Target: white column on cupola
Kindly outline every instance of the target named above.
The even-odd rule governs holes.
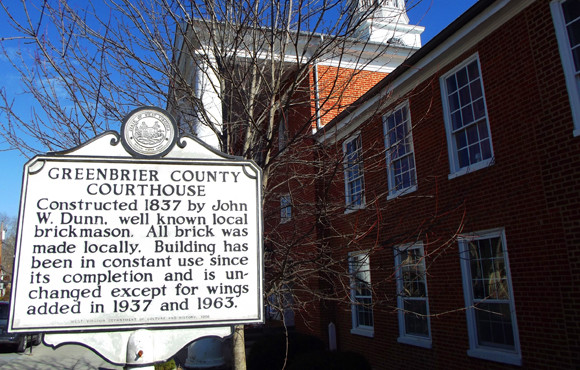
[[[421,42],[420,35],[423,31],[424,27],[413,25],[409,25],[409,19],[406,12],[406,5],[404,0],[352,0],[358,2],[354,8],[354,20],[361,20],[356,34],[359,38],[379,43],[387,43],[395,45],[417,48],[421,47]]]
[[[201,140],[207,144],[218,150],[221,150],[218,135],[222,134],[223,118],[220,82],[214,70],[216,66],[215,58],[203,55],[195,62],[194,81],[194,90],[195,96],[199,99],[205,112],[197,112],[194,116],[194,134]]]
[[[383,20],[389,22],[397,22],[403,24],[408,24],[409,20],[406,11],[405,0],[359,0],[359,10],[364,12],[372,8],[376,8],[372,17],[375,19]]]

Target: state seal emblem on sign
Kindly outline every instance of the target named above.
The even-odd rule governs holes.
[[[133,111],[126,116],[121,127],[122,141],[124,148],[135,156],[152,158],[161,157],[167,154],[173,147],[176,141],[176,125],[174,119],[165,111],[159,108],[153,107],[142,107]]]

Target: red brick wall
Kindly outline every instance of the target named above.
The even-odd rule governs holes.
[[[387,75],[387,73],[375,72],[318,65],[318,88],[320,103],[320,113],[322,126],[328,123],[345,108],[356,100]],[[315,103],[316,99],[315,92],[316,87],[314,69],[310,75],[312,107],[312,115],[316,115],[316,107]]]
[[[363,353],[377,369],[406,368],[479,369],[511,367],[503,364],[468,357],[466,352],[469,347],[457,242],[447,243],[457,231],[472,232],[495,228],[505,229],[523,363],[523,368],[574,368],[580,359],[580,283],[580,194],[577,187],[580,170],[580,138],[572,137],[573,125],[548,0],[536,2],[434,76],[409,93],[409,105],[414,126],[413,134],[418,186],[416,192],[391,200],[386,199],[386,171],[380,114],[361,127],[363,146],[365,150],[365,174],[367,209],[345,215],[339,212],[330,216],[334,231],[327,234],[366,234],[358,239],[353,249],[375,248],[371,256],[372,280],[376,288],[374,339],[350,334],[351,318],[349,305],[339,305],[335,315],[340,349]],[[477,52],[480,60],[495,159],[493,165],[449,180],[447,145],[439,85],[439,76]],[[414,235],[424,242],[428,268],[429,305],[431,313],[432,349],[426,349],[397,343],[398,332],[392,246],[411,240]],[[344,184],[339,175],[328,196],[328,200],[344,199]],[[334,149],[340,153],[340,142]]]
[[[317,212],[314,188],[318,169],[311,165],[318,154],[311,135],[311,111],[310,96],[311,88],[309,81],[305,81],[292,100],[296,103],[287,111],[288,137],[288,145],[282,153],[274,153],[275,157],[269,166],[265,195],[264,215],[265,243],[267,254],[265,265],[266,275],[266,295],[273,285],[286,284],[294,289],[296,309],[296,328],[301,331],[324,337],[324,330],[321,326],[322,309],[316,293],[319,289],[319,278],[312,273],[312,264],[308,260],[318,244],[317,231]],[[292,216],[290,222],[280,223],[280,195],[290,194],[292,202]]]

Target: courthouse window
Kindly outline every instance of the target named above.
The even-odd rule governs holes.
[[[282,195],[280,198],[280,213],[281,221],[282,223],[286,222],[290,220],[292,216],[292,212],[291,199],[290,195]]]
[[[362,148],[362,140],[360,134],[353,138],[347,141],[343,144],[344,156],[344,166],[345,186],[346,206],[347,210],[362,208],[364,207],[364,186],[363,171]]]
[[[411,130],[411,120],[407,103],[383,117],[383,123],[386,151],[387,170],[389,189],[389,196],[394,197],[402,193],[412,191],[416,189],[416,179],[415,162]]]
[[[399,342],[430,348],[431,344],[429,311],[427,287],[427,278],[424,251],[422,243],[417,243],[409,246],[403,246],[395,248],[395,270],[397,282],[397,299],[399,326]]]
[[[470,346],[469,355],[480,358],[513,364],[521,365],[521,359],[513,295],[504,232],[500,230],[472,234],[460,237],[459,244],[463,281]]]
[[[372,306],[371,272],[370,270],[369,257],[367,253],[359,252],[357,253],[351,253],[349,257],[349,270],[351,281],[351,296],[352,328],[351,333],[369,336],[373,336],[374,332],[374,323]]]
[[[488,166],[492,162],[493,153],[492,144],[479,61],[477,55],[472,57],[442,77],[441,86],[444,104],[444,114],[447,134],[451,175],[456,176]]]

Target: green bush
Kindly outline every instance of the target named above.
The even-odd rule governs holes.
[[[277,334],[268,335],[257,340],[252,346],[249,352],[247,360],[247,370],[275,370],[282,369],[286,355],[286,336],[282,333]],[[288,333],[288,365],[296,356],[313,351],[322,351],[325,347],[323,342],[319,339],[313,336],[299,333]]]
[[[172,359],[164,363],[162,363],[154,364],[154,369],[157,370],[173,370],[177,369],[177,367],[175,361]]]

